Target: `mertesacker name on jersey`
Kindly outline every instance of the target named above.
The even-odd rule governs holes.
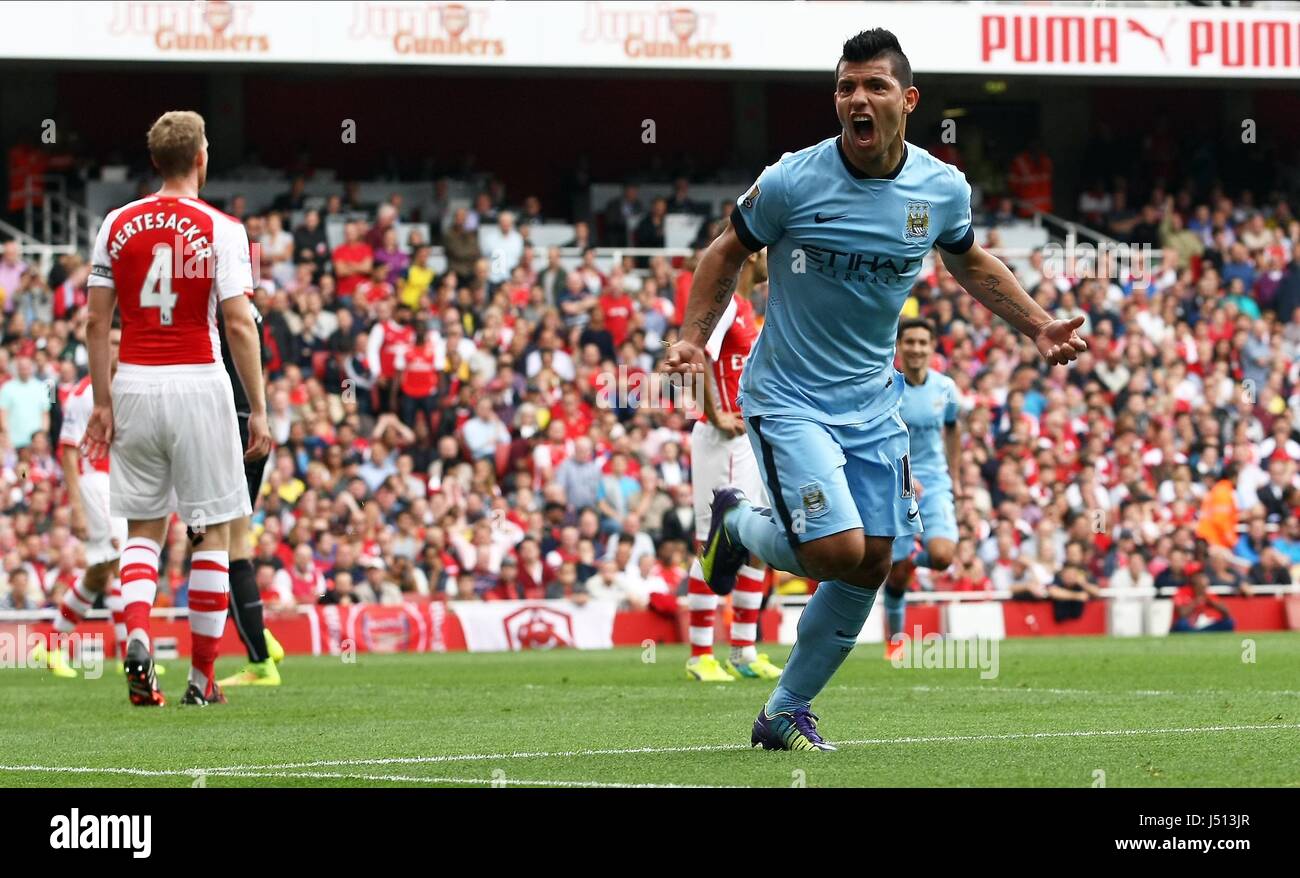
[[[182,252],[188,248],[191,260],[206,260],[212,255],[211,243],[201,227],[190,218],[171,211],[160,211],[139,215],[122,225],[113,237],[109,252],[110,259],[116,261],[124,245],[132,236],[143,231],[158,229],[174,229],[176,233],[176,244],[173,248],[178,260],[178,270],[174,276],[200,276],[186,272],[182,275],[179,262]]]

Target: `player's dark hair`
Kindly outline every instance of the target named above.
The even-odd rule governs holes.
[[[890,31],[880,27],[859,32],[845,41],[840,59],[836,66],[836,77],[838,82],[839,67],[844,62],[864,62],[871,61],[883,56],[888,58],[894,76],[904,89],[913,85],[913,78],[909,60],[902,50],[897,37]]]
[[[922,318],[910,318],[900,322],[899,326],[898,335],[899,340],[903,337],[904,333],[911,329],[925,329],[930,335],[932,340],[937,338],[937,333],[933,325],[928,319]]]

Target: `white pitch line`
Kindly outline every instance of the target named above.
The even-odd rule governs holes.
[[[1099,690],[1003,686],[992,685],[962,686],[940,686],[919,685],[910,687],[910,691],[927,692],[1001,692],[1014,693],[1094,696],[1140,696],[1144,697],[1167,696],[1185,696],[1189,697],[1229,695],[1274,696],[1293,697],[1300,696],[1300,690],[1235,690],[1213,689],[1179,690]],[[890,687],[863,687],[885,691]]]
[[[234,771],[285,770],[353,766],[406,765],[523,759],[568,758],[652,754],[674,754],[708,752],[743,751],[751,749],[747,744],[723,744],[659,748],[650,747],[486,754],[445,755],[348,760],[324,760],[266,765],[242,765],[213,769],[196,769],[211,772]],[[1300,730],[1300,724],[1274,724],[1150,729],[1086,730],[867,739],[832,742],[840,747],[927,743],[959,743],[1007,740],[1084,737],[1113,737],[1168,734],[1183,734],[1280,730]]]
[[[317,779],[344,779],[389,782],[431,784],[451,784],[511,787],[518,786],[596,788],[678,789],[697,788],[729,788],[712,785],[601,782],[597,781],[530,780],[505,777],[500,779],[492,778],[427,777],[417,776],[320,772],[193,772],[211,777],[292,778]]]
[[[598,788],[725,788],[711,785],[635,783],[623,783],[591,781],[539,780],[508,778],[478,778],[359,774],[353,773],[276,771],[248,771],[229,769],[169,769],[155,770],[109,767],[91,767],[20,765],[0,765],[0,772],[38,772],[92,774],[109,774],[154,777],[201,777],[336,779],[342,779],[405,783],[483,785],[559,787]]]
[[[246,765],[204,768],[148,770],[132,768],[23,765],[0,765],[0,772],[37,772],[124,775],[154,777],[172,776],[291,777],[433,783],[491,783],[490,779],[425,778],[383,775],[360,775],[317,773],[288,773],[298,769],[356,766],[407,765],[521,759],[564,758],[621,755],[740,751],[751,749],[743,743],[664,748],[629,748],[487,754],[448,755],[351,760],[332,760],[264,765]],[[996,741],[1143,736],[1147,735],[1300,730],[1300,723],[1286,724],[1104,730],[1083,730],[863,739],[834,742],[840,747],[938,743],[972,743]],[[510,781],[506,784],[597,786],[656,786],[572,781]]]

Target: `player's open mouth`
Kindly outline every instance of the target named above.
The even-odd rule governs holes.
[[[861,115],[855,115],[851,121],[851,127],[855,141],[860,146],[866,146],[870,144],[874,137],[874,122],[869,116]]]

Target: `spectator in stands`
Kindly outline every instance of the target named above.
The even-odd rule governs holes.
[[[296,604],[315,604],[326,592],[325,578],[315,565],[311,544],[304,542],[296,547],[293,554],[293,565],[278,571],[274,574],[273,586],[283,606],[292,606]]]
[[[365,235],[365,242],[370,246],[370,250],[379,251],[383,246],[383,239],[390,229],[396,232],[396,222],[398,222],[398,208],[390,203],[381,205],[373,224]]]
[[[19,450],[27,448],[38,431],[48,431],[50,424],[50,390],[46,383],[37,377],[35,363],[31,356],[19,356],[16,361],[16,375],[5,380],[0,389],[0,429],[11,447]]]
[[[1265,520],[1272,525],[1292,517],[1292,512],[1287,500],[1288,493],[1292,487],[1292,479],[1289,472],[1295,468],[1282,457],[1272,457],[1268,463],[1269,481],[1255,492],[1265,513]],[[1289,426],[1280,418],[1277,423],[1282,425],[1283,431],[1289,434]]]
[[[1293,513],[1281,524],[1282,533],[1274,540],[1273,547],[1276,551],[1286,558],[1287,565],[1293,568],[1300,564],[1300,518]]]
[[[638,186],[631,184],[625,186],[621,197],[610,200],[603,213],[604,227],[602,242],[605,246],[623,247],[631,244],[631,234],[644,212],[644,208],[640,200]]]
[[[567,275],[564,287],[556,300],[567,327],[583,327],[589,322],[592,311],[599,307],[599,300],[591,293],[581,273],[574,271]]]
[[[471,231],[477,231],[490,225],[496,221],[498,213],[498,205],[494,204],[492,197],[488,192],[480,192],[475,197],[472,209],[468,212],[465,227]]]
[[[1093,177],[1078,197],[1077,211],[1080,217],[1087,225],[1096,230],[1101,230],[1105,228],[1106,218],[1113,208],[1113,202],[1111,194],[1105,190],[1104,181],[1099,177]],[[1028,284],[1025,288],[1032,288]]]
[[[413,254],[408,265],[397,282],[400,291],[399,296],[400,302],[415,311],[420,310],[425,296],[431,292],[436,273],[427,266],[432,249],[426,244],[422,244],[414,248]]]
[[[1177,254],[1177,268],[1186,269],[1190,267],[1194,258],[1200,257],[1204,250],[1204,244],[1195,232],[1184,228],[1183,217],[1175,210],[1173,195],[1166,199],[1163,209],[1163,215],[1159,227],[1160,246]]]
[[[1168,566],[1157,574],[1154,580],[1154,586],[1162,596],[1168,596],[1178,589],[1188,584],[1192,572],[1189,568],[1189,559],[1187,551],[1180,547],[1175,547],[1170,551]]]
[[[460,279],[467,279],[472,276],[475,264],[481,257],[478,234],[469,224],[469,211],[465,208],[457,208],[453,215],[451,227],[444,232],[443,246],[446,254],[448,271]]]
[[[574,223],[574,231],[573,236],[564,246],[576,249],[580,251],[585,251],[596,246],[596,241],[592,238],[590,224],[582,219]]]
[[[473,460],[483,459],[494,460],[499,450],[510,443],[510,433],[496,412],[490,397],[484,396],[476,403],[474,416],[464,423],[462,435],[466,448]]]
[[[545,218],[542,213],[542,207],[540,199],[535,195],[528,195],[523,201],[521,214],[518,218],[518,226],[525,226],[540,225],[546,222]]]
[[[480,231],[480,250],[489,260],[488,280],[493,285],[505,282],[510,276],[511,271],[519,264],[524,251],[525,243],[523,237],[515,227],[515,214],[510,211],[502,211],[497,218],[496,226],[484,228]]]
[[[281,214],[273,211],[267,215],[267,227],[260,240],[264,259],[270,257],[272,276],[278,286],[286,286],[294,276],[294,255],[295,251],[294,236],[284,229]]]
[[[665,246],[666,222],[668,211],[668,201],[661,197],[653,200],[650,212],[643,217],[636,227],[634,235],[636,246],[642,248],[661,248]]]
[[[345,225],[345,242],[334,249],[332,256],[338,294],[341,298],[350,299],[361,284],[369,278],[373,269],[373,249],[362,240],[362,223],[350,222]]]
[[[411,257],[400,248],[398,240],[398,233],[396,227],[390,226],[383,234],[381,238],[381,245],[374,250],[373,259],[376,267],[382,266],[385,270],[384,279],[389,285],[396,287],[401,281],[404,274],[411,263]]]
[[[322,605],[350,605],[373,602],[375,597],[368,586],[355,584],[352,574],[347,572],[340,572],[331,586],[319,599],[318,603]]]
[[[568,599],[579,605],[585,604],[590,598],[586,585],[578,579],[576,561],[565,561],[560,565],[555,578],[547,587],[546,595],[547,599]]]
[[[1211,585],[1231,588],[1234,592],[1244,596],[1249,596],[1253,593],[1243,572],[1246,568],[1242,567],[1233,558],[1232,554],[1219,550],[1213,550],[1208,553],[1206,567],[1206,572]]]
[[[1053,600],[1053,613],[1055,621],[1059,622],[1077,619],[1082,616],[1085,602],[1093,598],[1099,597],[1099,589],[1089,581],[1086,569],[1080,564],[1065,563],[1054,580],[1047,588],[1048,596]]]
[[[399,395],[399,411],[402,423],[414,428],[423,420],[431,435],[436,429],[439,415],[437,390],[439,385],[436,362],[437,350],[430,334],[423,333],[410,343],[402,346],[395,356]]]
[[[1290,470],[1294,473],[1295,463],[1300,460],[1300,443],[1293,438],[1294,430],[1294,424],[1285,417],[1279,417],[1274,420],[1272,434],[1259,443],[1259,452],[1261,458],[1270,462],[1270,468],[1274,461],[1290,462]]]
[[[296,175],[292,178],[290,189],[286,192],[276,196],[272,203],[272,210],[284,213],[290,213],[300,211],[304,208],[307,199],[306,192],[306,179],[301,175]]]
[[[995,579],[995,588],[1001,588],[1010,592],[1013,600],[1040,600],[1048,598],[1046,585],[1040,581],[1033,565],[1029,564],[1026,559],[1017,556],[1011,560],[1009,569],[1002,586],[998,586]]]
[[[1247,576],[1250,585],[1293,585],[1293,577],[1289,567],[1289,557],[1271,546],[1261,552],[1259,561],[1252,565]]]
[[[302,224],[293,233],[296,262],[300,264],[306,263],[313,266],[313,282],[319,282],[321,274],[329,270],[331,254],[324,227],[321,223],[320,213],[316,210],[308,210],[304,215]]]
[[[539,274],[536,282],[542,288],[544,295],[544,303],[548,308],[556,306],[559,292],[566,288],[567,273],[561,262],[560,248],[554,246],[547,249],[547,265]]]
[[[1227,607],[1209,592],[1209,579],[1205,572],[1194,574],[1189,584],[1180,587],[1174,598],[1175,617],[1170,629],[1173,632],[1233,631],[1235,625]]]
[[[683,177],[679,177],[674,180],[673,187],[673,195],[667,201],[667,212],[681,214],[695,215],[707,217],[709,208],[705,204],[691,200],[689,192],[689,181]]]
[[[595,508],[597,501],[597,494],[601,480],[601,463],[594,458],[594,450],[591,440],[584,436],[575,441],[573,456],[563,462],[556,472],[556,482],[562,489],[568,509],[572,512],[585,508]]]
[[[615,560],[601,561],[597,573],[587,578],[583,584],[585,593],[593,600],[613,602],[621,609],[627,606],[626,600],[629,592],[628,581],[630,577],[620,568]]]
[[[21,258],[18,241],[10,240],[0,246],[0,297],[3,301],[5,314],[13,312],[22,277],[28,272],[30,265]]]
[[[1122,566],[1110,577],[1108,585],[1112,589],[1120,590],[1131,589],[1148,590],[1154,588],[1154,580],[1147,568],[1145,559],[1141,553],[1134,551],[1127,555]]]
[[[28,570],[19,567],[8,572],[8,590],[0,596],[0,610],[32,610],[42,608],[42,599],[33,591]]]

